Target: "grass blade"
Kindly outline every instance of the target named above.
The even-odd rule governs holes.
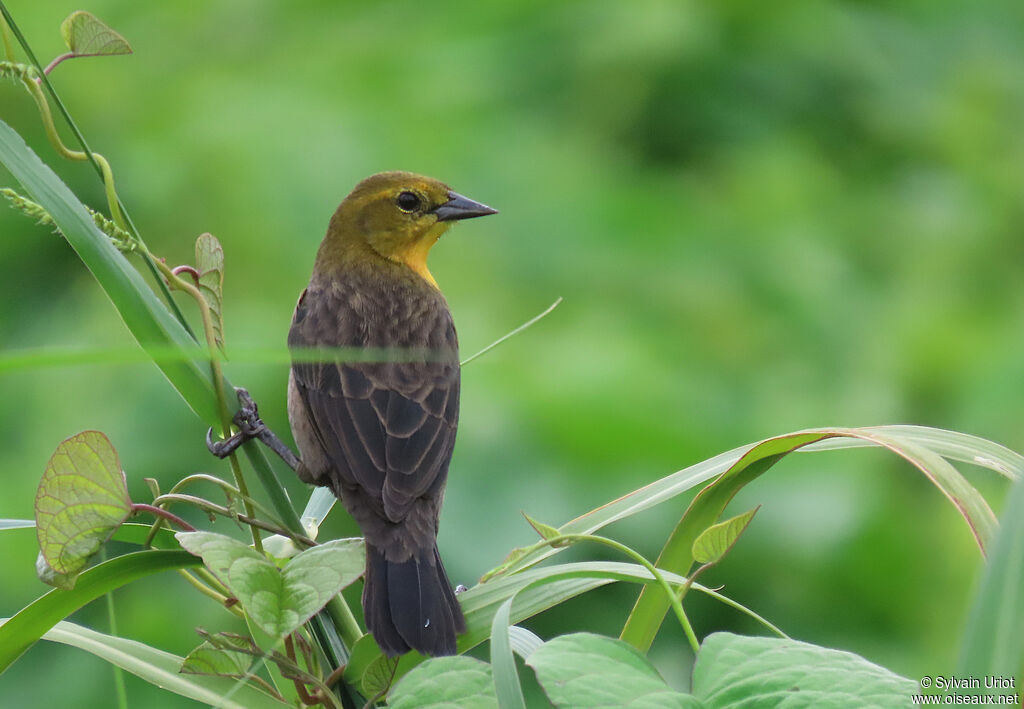
[[[103,634],[63,620],[42,636],[42,639],[75,647],[90,653],[161,688],[202,703],[228,709],[277,709],[291,704],[283,703],[251,685],[240,685],[235,680],[219,677],[179,674],[183,658],[132,640]]]
[[[974,600],[968,622],[957,675],[965,677],[978,677],[993,676],[1016,679],[1018,688],[1024,677],[1024,602],[1024,481],[1018,480],[1010,493],[1002,519],[1001,527],[987,562],[980,588]]]
[[[491,657],[492,673],[499,709],[526,709],[526,706],[514,660],[509,631],[511,607],[514,599],[513,595],[500,606],[494,617],[491,628]]]
[[[44,207],[114,304],[129,329],[143,348],[195,347],[195,341],[178,321],[157,298],[140,275],[97,227],[79,200],[47,165],[43,163],[10,126],[0,120],[0,160],[10,171],[33,200]],[[220,420],[210,373],[193,361],[177,361],[158,358],[157,365],[195,412],[213,426]]]
[[[716,522],[733,496],[744,486],[758,477],[790,452],[823,440],[839,437],[850,438],[888,449],[907,460],[929,478],[954,505],[964,518],[983,552],[995,532],[996,522],[993,513],[978,491],[950,464],[939,454],[916,443],[921,437],[911,438],[887,427],[856,429],[826,429],[803,431],[765,440],[751,447],[719,478],[707,486],[696,496],[664,546],[656,564],[660,568],[686,575],[693,564],[693,543],[699,534]],[[644,587],[623,629],[621,637],[641,651],[648,650],[659,629],[669,606],[663,596]]]
[[[80,574],[73,590],[55,589],[38,598],[0,626],[0,674],[56,624],[76,610],[106,593],[140,578],[167,570],[195,567],[201,565],[201,560],[183,551],[159,551],[153,550],[127,554],[102,563]]]

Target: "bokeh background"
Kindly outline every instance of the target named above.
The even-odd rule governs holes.
[[[468,355],[564,296],[553,315],[464,369],[462,419],[440,537],[451,578],[468,584],[532,536],[519,511],[556,525],[666,474],[735,446],[806,426],[915,423],[967,431],[1024,450],[1020,415],[1023,367],[1024,7],[1017,0],[725,3],[652,1],[284,3],[244,0],[161,3],[91,0],[85,7],[126,35],[136,54],[62,64],[52,79],[92,145],[112,161],[122,197],[151,248],[172,263],[190,262],[195,235],[211,230],[225,247],[227,348],[282,348],[292,311],[333,208],[361,177],[389,168],[435,175],[502,214],[455,228],[432,253],[431,268],[447,295]],[[908,677],[951,672],[981,560],[964,523],[920,474],[878,451],[842,451],[792,456],[744,492],[733,509],[764,506],[730,558],[706,578],[801,639],[855,651]],[[230,472],[205,454],[202,426],[151,363],[13,369],[0,374],[0,517],[31,517],[35,486],[56,443],[81,429],[102,429],[118,447],[134,498],[148,500],[144,476],[169,484],[191,471]],[[0,330],[4,348],[135,348],[112,306],[63,240],[5,207],[0,210]],[[0,679],[0,702],[18,697],[24,706],[111,707],[110,667],[78,650],[41,643]],[[198,643],[192,628],[232,629],[228,615],[168,575],[117,592],[121,633],[180,654]],[[102,208],[102,189],[88,165],[59,162],[45,142],[32,102],[19,85],[0,84],[0,112],[85,201]],[[637,589],[617,586],[593,593],[529,624],[544,636],[580,629],[617,633]],[[0,615],[9,615],[46,590],[34,577],[34,534],[21,530],[0,539]],[[284,433],[286,364],[237,356],[227,374],[253,392],[269,425]],[[64,50],[57,27],[79,2],[12,0],[8,4],[43,63]],[[680,499],[609,530],[653,556],[686,506]],[[686,687],[691,657],[670,620],[651,654],[669,680]],[[734,612],[693,596],[690,607],[698,631],[760,632]],[[193,706],[128,677],[132,706]],[[1006,485],[990,474],[967,471],[999,511]],[[102,603],[76,614],[76,621],[105,628]],[[339,512],[323,535],[356,533]],[[304,486],[288,479],[294,498],[305,500]]]

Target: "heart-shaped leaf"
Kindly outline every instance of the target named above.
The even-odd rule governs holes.
[[[207,532],[180,532],[175,536],[184,549],[202,558],[205,565],[238,599],[251,620],[262,630],[278,641],[299,627],[326,604],[330,599],[362,574],[365,561],[362,539],[333,540],[304,551],[293,558],[281,570],[266,557],[243,543],[223,535]]]
[[[195,246],[196,270],[198,274],[198,286],[210,309],[215,341],[218,348],[224,349],[222,307],[224,270],[224,254],[221,244],[212,234],[204,233],[197,238]]]
[[[132,50],[126,39],[121,35],[90,13],[82,10],[74,12],[65,19],[61,26],[61,32],[65,42],[71,52],[78,56],[89,56],[131,54]]]
[[[66,588],[73,586],[74,578],[100,546],[131,513],[132,504],[127,491],[125,478],[115,450],[107,437],[99,431],[86,431],[68,438],[59,445],[49,460],[38,488],[35,503],[37,533],[44,570],[40,575],[41,580]],[[55,573],[46,573],[45,566]]]

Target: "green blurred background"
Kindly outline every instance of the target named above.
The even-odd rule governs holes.
[[[533,535],[519,511],[556,525],[659,477],[738,445],[804,427],[907,422],[963,430],[1024,450],[1021,425],[1024,179],[1024,6],[1017,0],[814,3],[667,2],[361,3],[234,1],[155,3],[91,0],[87,8],[127,36],[136,55],[62,64],[52,78],[93,147],[111,159],[121,195],[152,250],[173,264],[191,262],[194,236],[209,230],[223,242],[227,260],[225,316],[228,348],[280,347],[332,209],[361,177],[387,168],[425,172],[502,211],[500,216],[457,227],[434,251],[430,267],[447,295],[468,355],[564,296],[565,303],[535,327],[465,368],[461,425],[440,537],[452,580],[468,584]],[[793,456],[744,492],[733,509],[765,505],[730,558],[705,578],[801,639],[854,651],[911,678],[951,671],[981,560],[964,523],[922,476],[878,451],[843,451]],[[191,471],[230,472],[205,452],[202,426],[151,363],[20,369],[0,374],[2,517],[32,517],[33,491],[57,442],[85,428],[106,431],[118,449],[136,500],[149,500],[144,476],[168,486]],[[0,210],[0,328],[4,348],[135,347],[114,310],[65,242],[5,207]],[[234,629],[231,618],[172,574],[138,583],[116,594],[121,634],[181,654],[198,643],[192,628]],[[0,678],[0,703],[18,697],[22,706],[108,707],[114,704],[109,666],[77,650],[42,643]],[[0,84],[0,112],[88,204],[104,206],[101,186],[89,166],[59,162],[45,141],[32,102],[19,85]],[[617,634],[636,589],[618,586],[595,592],[529,624],[545,637],[579,628]],[[0,615],[9,615],[46,590],[34,577],[34,534],[5,532],[0,550]],[[237,357],[226,372],[253,392],[269,425],[284,433],[286,365]],[[64,50],[57,27],[79,3],[11,0],[8,4],[43,63]],[[614,535],[654,556],[686,504],[682,499],[610,529]],[[685,687],[691,659],[680,632],[669,621],[651,654],[669,681]],[[697,631],[761,632],[729,609],[696,597],[690,605]],[[131,706],[193,706],[128,677]],[[991,474],[967,471],[999,511],[1005,486]],[[103,604],[93,604],[74,620],[105,629]],[[355,534],[339,513],[322,534]],[[288,477],[295,500],[307,492]]]

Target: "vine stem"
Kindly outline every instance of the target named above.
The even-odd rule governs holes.
[[[163,261],[155,260],[156,265],[172,287],[184,291],[195,300],[199,308],[209,355],[210,368],[219,410],[223,437],[227,439],[231,434],[231,415],[227,407],[223,373],[219,356],[217,351],[216,340],[211,311],[207,300],[196,286],[181,278]],[[228,457],[236,485],[242,498],[248,517],[255,519],[255,511],[251,501],[246,482],[236,455],[233,451]],[[258,532],[253,527],[252,532],[253,543],[256,550],[263,553],[262,541]],[[143,250],[149,251],[142,246]]]
[[[191,495],[166,493],[154,500],[154,505],[158,507],[171,502],[191,504],[207,512],[211,512],[226,517],[237,519],[243,523],[255,529],[260,529],[287,537],[307,547],[317,546],[317,542],[304,535],[295,533],[289,530],[248,515],[237,514],[227,507],[212,502],[203,498]]]
[[[43,71],[43,74],[48,75],[61,63],[66,60],[79,56],[73,52],[67,52],[56,57],[47,65]]]
[[[170,522],[185,531],[196,531],[196,528],[180,517],[163,508],[145,503],[132,503],[132,513],[147,512]]]
[[[244,615],[237,605],[231,605],[227,596],[206,585],[182,568],[177,571],[184,577],[186,581],[201,593],[216,601],[220,605],[237,617],[244,618]]]
[[[166,494],[175,494],[187,486],[199,482],[208,482],[223,490],[229,499],[233,496],[243,497],[238,489],[226,481],[218,477],[204,473],[196,473],[187,476],[176,483]],[[246,499],[262,514],[270,518],[272,522],[279,524],[282,528],[287,526],[280,520],[274,517],[267,508],[262,505],[252,497]],[[146,539],[147,546],[162,526],[164,519],[158,518],[151,527]]]

